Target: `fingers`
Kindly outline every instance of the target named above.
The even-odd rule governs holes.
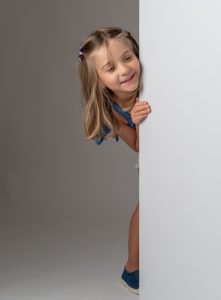
[[[139,98],[136,98],[136,100],[135,107],[139,107],[145,105],[150,106],[148,102],[146,101],[139,101],[138,102]]]
[[[150,104],[146,101],[138,101],[137,103],[136,101],[136,106],[141,106],[147,104],[148,105]]]
[[[145,102],[140,102],[138,106],[137,104],[135,108],[134,106],[134,112],[135,116],[137,114],[143,113],[142,114],[150,113],[151,112],[151,108],[149,104]]]
[[[147,111],[148,113],[151,109],[151,108],[149,104],[144,104],[142,105],[141,105],[135,108],[135,112]]]
[[[148,105],[148,101],[144,100],[145,101],[140,100],[138,96],[136,99],[136,103],[139,104],[147,103]]]
[[[137,96],[136,101],[136,102],[131,112],[132,118],[135,124],[138,124],[147,117],[150,112],[151,114],[151,107],[147,101],[139,101],[139,99]]]

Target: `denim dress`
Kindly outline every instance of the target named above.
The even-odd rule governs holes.
[[[116,102],[112,101],[113,107],[115,110],[117,112],[123,116],[128,122],[128,124],[130,127],[135,129],[136,127],[136,126],[133,122],[131,116],[132,115],[128,112],[123,111],[119,105]],[[103,142],[104,138],[111,130],[111,129],[106,126],[104,126],[104,129],[105,133],[103,136],[100,131],[99,134],[99,139],[95,140],[96,144],[99,145]],[[138,160],[135,166],[136,169],[138,169],[138,174],[139,172],[139,157],[138,155]],[[119,136],[117,134],[115,137],[116,142],[120,141],[119,140]]]

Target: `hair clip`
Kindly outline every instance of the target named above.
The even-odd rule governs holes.
[[[78,55],[82,62],[84,60],[83,49],[83,47],[81,48],[80,49],[79,55]]]

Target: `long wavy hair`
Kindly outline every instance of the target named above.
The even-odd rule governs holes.
[[[115,115],[112,101],[114,93],[109,88],[102,85],[94,64],[94,62],[90,54],[95,50],[104,45],[108,48],[108,41],[111,39],[118,39],[126,42],[128,46],[139,60],[139,47],[136,41],[129,32],[118,27],[103,27],[91,33],[83,42],[81,47],[79,56],[80,58],[78,68],[78,76],[81,83],[81,87],[83,110],[83,129],[87,140],[88,139],[95,139],[99,138],[101,132],[105,140],[104,125],[111,129],[113,136],[117,135],[119,128],[119,122]],[[142,66],[140,62],[141,75],[138,88],[130,94],[128,94],[129,98],[127,107],[122,108],[123,111],[130,111],[134,104],[135,100],[142,88]]]

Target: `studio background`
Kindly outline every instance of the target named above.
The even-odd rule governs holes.
[[[127,294],[118,284],[122,270],[127,258],[127,247],[130,218],[139,198],[137,170],[134,168],[139,154],[133,152],[120,138],[118,143],[112,138],[100,145],[85,139],[82,126],[82,117],[80,93],[80,84],[76,75],[79,48],[84,37],[97,28],[106,25],[120,26],[130,31],[139,43],[139,2],[131,0],[105,1],[98,0],[52,1],[10,1],[0,0],[1,60],[1,79],[0,136],[1,140],[0,163],[0,223],[1,249],[0,300],[35,299],[80,299],[128,299],[133,296]]]

